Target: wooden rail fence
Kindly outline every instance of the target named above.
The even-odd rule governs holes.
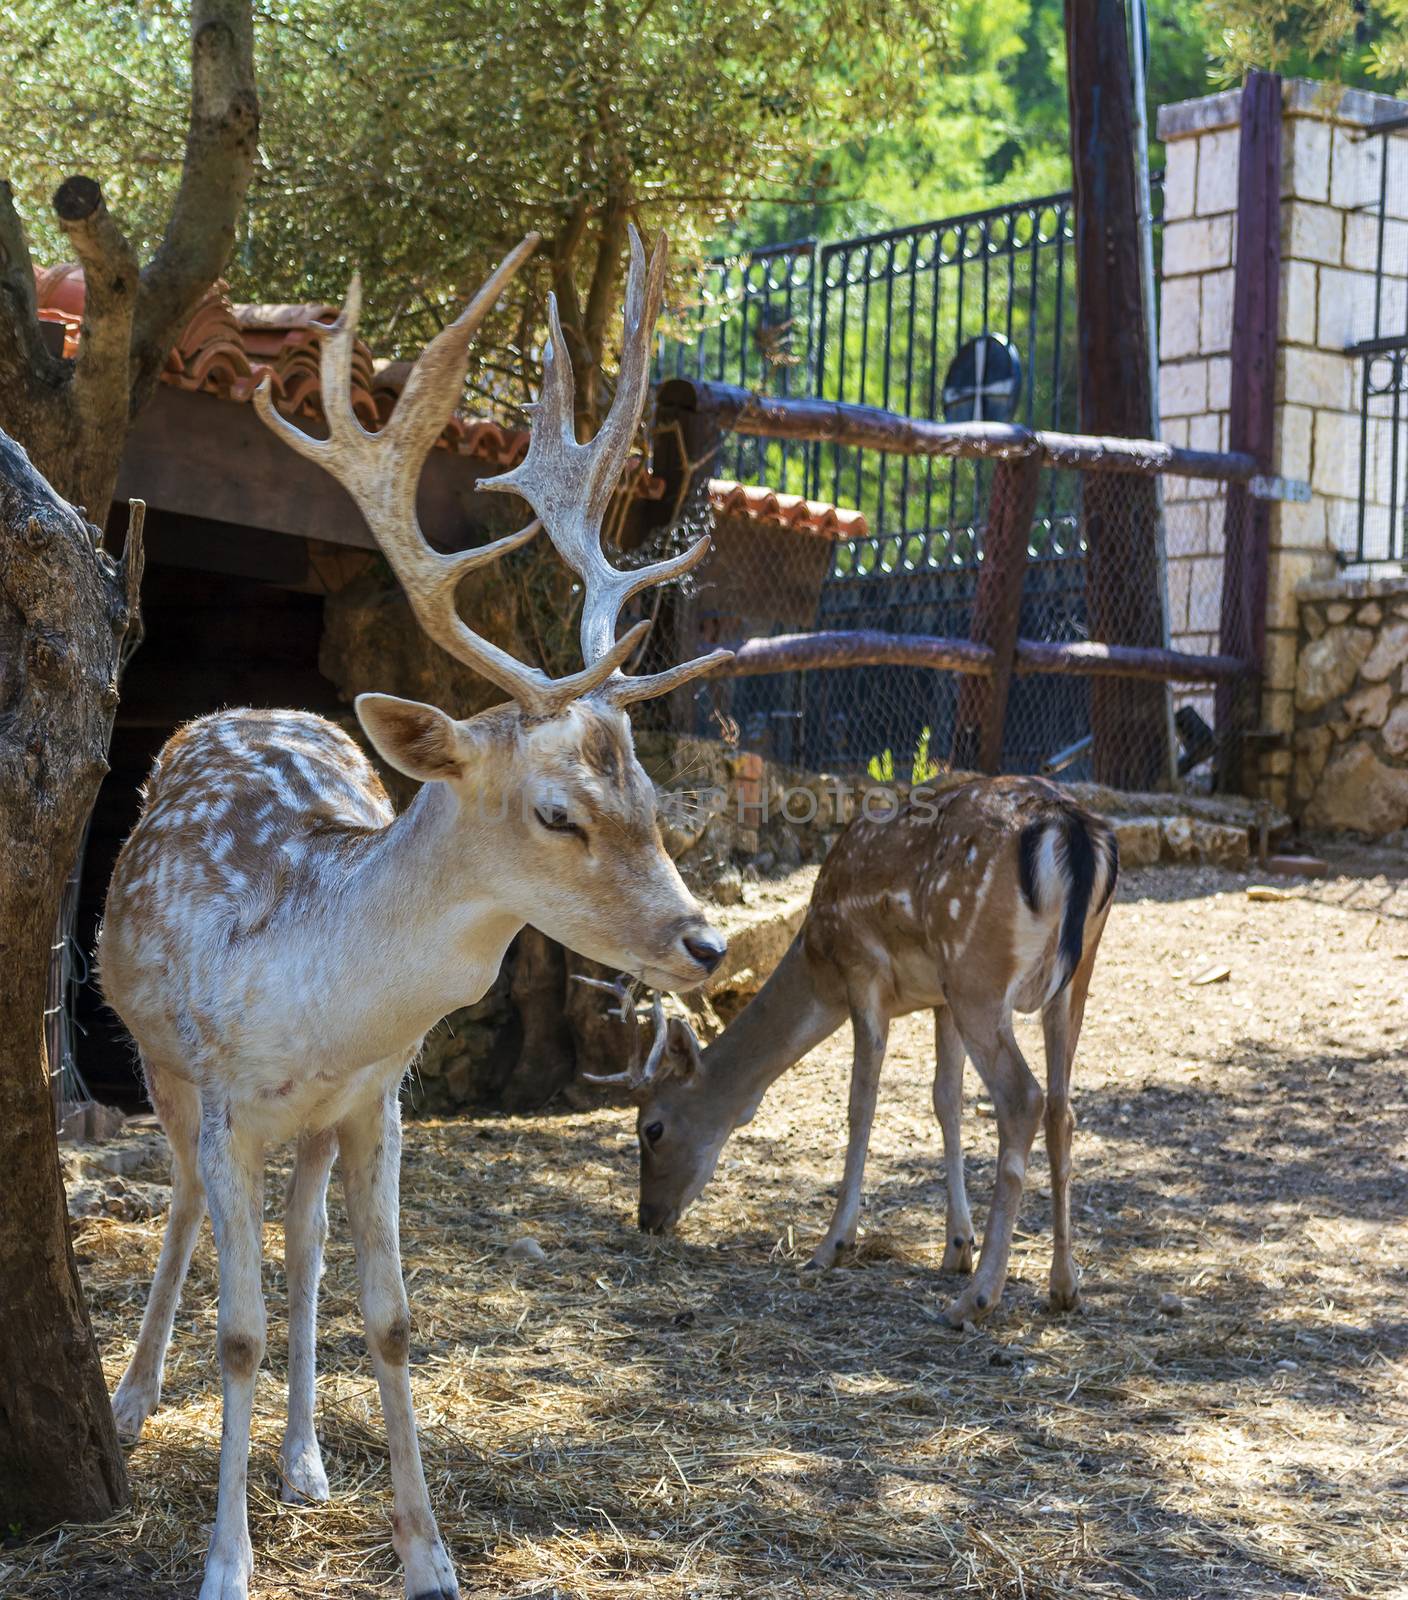
[[[1166,475],[1244,485],[1261,470],[1251,453],[1188,450],[1156,441],[1066,434],[999,423],[944,423],[907,417],[868,406],[810,398],[761,396],[731,385],[677,378],[661,385],[657,398],[661,415],[681,425],[691,459],[708,461],[723,432],[869,449],[902,456],[987,458],[995,462],[970,634],[967,639],[861,631],[810,632],[747,640],[712,676],[727,677],[872,665],[916,666],[963,674],[953,753],[954,764],[994,773],[1000,762],[1010,684],[1015,674],[1045,674],[1235,686],[1260,670],[1255,659],[1232,654],[1191,654],[1167,648],[1092,641],[1052,642],[1020,639],[1018,630],[1031,530],[1043,466],[1103,474]]]

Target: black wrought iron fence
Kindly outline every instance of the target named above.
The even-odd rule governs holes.
[[[674,338],[662,338],[657,350],[656,379],[683,377],[726,382],[761,392],[786,396],[816,394],[815,340],[817,240],[805,239],[706,262],[697,299],[676,321]],[[731,435],[720,454],[717,475],[797,493],[807,492],[810,456],[808,446]]]
[[[708,263],[698,301],[659,349],[656,373],[729,383],[769,396],[819,396],[933,421],[953,413],[954,394],[945,404],[945,382],[959,353],[992,336],[1016,358],[1000,383],[985,385],[980,371],[964,385],[962,417],[1066,430],[1076,426],[1075,303],[1072,196],[1062,193],[822,245],[810,238]],[[948,551],[971,544],[983,520],[992,467],[982,460],[911,459],[851,445],[727,435],[715,474],[853,507],[884,537],[937,538]],[[1045,514],[1057,520],[1065,510],[1053,482]]]
[[[829,245],[819,255],[818,394],[932,420],[945,415],[945,378],[955,358],[970,341],[996,334],[1016,356],[1016,394],[967,394],[967,416],[1066,428],[1075,423],[1071,196],[1054,196]],[[810,493],[860,509],[886,534],[974,528],[980,523],[990,469],[977,462],[897,459],[860,448],[820,443],[813,452]]]
[[[1379,124],[1368,135],[1379,142],[1379,192],[1368,211],[1373,233],[1372,325],[1349,350],[1360,359],[1360,417],[1358,499],[1354,544],[1342,552],[1344,559],[1360,562],[1408,559],[1408,115]]]

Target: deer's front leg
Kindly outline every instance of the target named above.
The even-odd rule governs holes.
[[[339,1125],[338,1138],[349,1221],[356,1251],[365,1330],[380,1394],[387,1433],[394,1498],[393,1545],[405,1568],[405,1588],[410,1600],[458,1600],[459,1589],[430,1505],[417,1439],[409,1374],[410,1323],[399,1252],[399,1176],[401,1129],[396,1087],[381,1100]]]
[[[940,1007],[935,1011],[937,1058],[932,1100],[942,1133],[947,1191],[947,1233],[941,1271],[968,1273],[973,1270],[975,1239],[966,1188],[961,1133],[962,1083],[966,1053],[962,1039],[948,1007]]]
[[[329,1172],[338,1147],[334,1131],[328,1130],[300,1138],[286,1202],[285,1223],[285,1257],[288,1300],[288,1418],[280,1455],[282,1479],[281,1498],[288,1502],[327,1501],[329,1489],[315,1427],[316,1329],[318,1291],[327,1231],[326,1194]]]
[[[831,1268],[843,1248],[852,1248],[856,1241],[864,1169],[888,1035],[888,1020],[875,995],[869,993],[851,1004],[854,1047],[848,1114],[849,1127],[847,1152],[841,1189],[828,1232],[807,1265],[809,1269]]]
[[[222,1377],[223,1409],[218,1498],[200,1600],[246,1600],[253,1562],[247,1520],[247,1471],[256,1376],[265,1348],[266,1320],[260,1280],[263,1210],[263,1149],[257,1142],[242,1138],[231,1126],[228,1104],[211,1096],[203,1101],[199,1149],[200,1171],[211,1215],[219,1263],[218,1346]]]

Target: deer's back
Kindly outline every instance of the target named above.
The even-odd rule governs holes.
[[[100,946],[105,995],[140,1039],[146,1016],[189,1000],[191,992],[219,986],[237,964],[238,947],[328,889],[343,846],[389,824],[395,814],[383,787],[360,747],[334,723],[297,711],[239,709],[216,713],[182,726],[162,748],[144,790],[143,812],[119,854],[110,885]]]
[[[1078,816],[1099,830],[1104,828],[1050,782],[1037,778],[1001,777],[978,780],[905,802],[892,818],[858,817],[835,844],[818,877],[804,934],[808,959],[854,981],[878,972],[895,997],[899,1011],[940,1003],[956,982],[990,993],[1008,994],[1024,967],[1045,953],[1032,951],[1034,929],[1020,887],[1021,836],[1034,822]]]

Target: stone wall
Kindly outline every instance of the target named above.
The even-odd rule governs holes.
[[[1309,827],[1353,830],[1377,839],[1408,830],[1408,575],[1390,579],[1342,579],[1302,584],[1299,593],[1299,648],[1295,694],[1296,716],[1292,802],[1295,814]]]
[[[1285,81],[1281,194],[1281,270],[1273,474],[1310,484],[1310,500],[1274,502],[1271,515],[1266,658],[1261,727],[1283,737],[1261,755],[1258,787],[1278,808],[1287,805],[1291,779],[1299,630],[1297,586],[1308,579],[1331,577],[1356,536],[1359,462],[1358,363],[1345,346],[1371,332],[1380,163],[1387,151],[1389,208],[1395,227],[1408,228],[1408,133],[1365,140],[1363,129],[1406,109],[1389,97],[1295,79]],[[1161,108],[1157,128],[1166,145],[1160,349],[1160,408],[1163,437],[1173,444],[1227,449],[1241,96],[1233,91]],[[1171,636],[1175,645],[1200,652],[1213,646],[1223,543],[1221,488],[1198,483],[1166,484]],[[1390,273],[1384,287],[1386,317],[1401,316],[1408,285],[1408,250],[1389,254]],[[1387,493],[1387,461],[1374,461],[1369,472],[1369,497]]]

